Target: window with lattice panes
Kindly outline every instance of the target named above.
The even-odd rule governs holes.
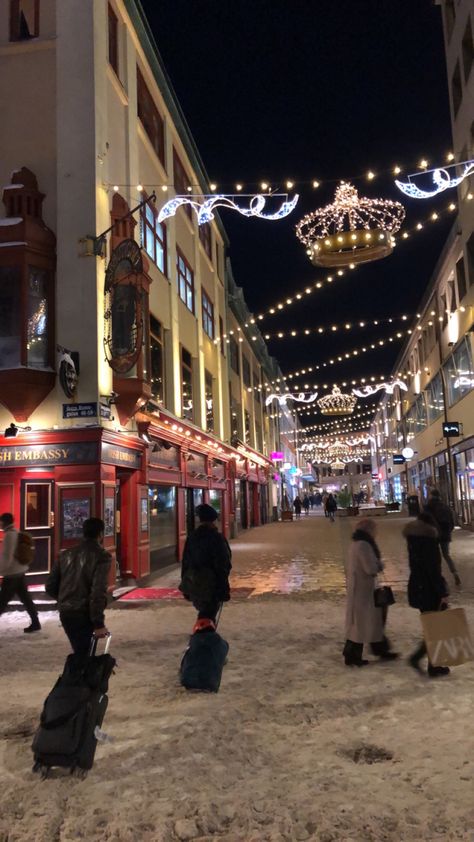
[[[151,375],[150,379],[152,396],[158,403],[164,403],[164,392],[165,384],[164,349],[163,326],[153,315],[150,315],[150,326],[149,330],[150,342],[150,355]]]
[[[187,174],[179,156],[175,149],[173,149],[173,176],[176,195],[181,196],[189,195],[189,188],[192,187],[192,182]],[[182,208],[190,220],[192,215],[192,209],[190,205],[186,204]]]
[[[150,141],[156,154],[164,167],[165,163],[165,139],[164,122],[162,117],[147,86],[143,76],[139,68],[137,66],[137,114]]]
[[[245,386],[250,387],[251,385],[251,369],[249,361],[245,355],[242,356],[242,369],[243,381]]]
[[[39,36],[40,0],[11,0],[10,5],[10,41],[19,41],[28,40]]]
[[[193,422],[194,413],[193,388],[193,373],[192,358],[190,353],[186,349],[182,348],[181,351],[181,373],[182,387],[181,391],[182,401],[182,417]]]
[[[198,226],[199,239],[206,253],[210,260],[212,260],[212,238],[211,227],[210,223],[205,223]]]
[[[158,222],[158,212],[153,202],[148,201],[142,207],[140,211],[141,244],[147,254],[160,270],[163,274],[167,276],[167,229],[165,224]]]
[[[177,281],[178,293],[180,298],[190,312],[194,314],[195,310],[194,273],[191,267],[182,253],[177,248]]]
[[[215,330],[214,325],[214,307],[213,303],[203,288],[202,290],[202,317],[203,329],[207,336],[212,340],[214,339]]]
[[[215,427],[214,424],[214,411],[213,388],[213,379],[212,375],[209,371],[205,370],[205,390],[206,412],[206,428],[208,432],[214,432]]]
[[[239,357],[239,348],[238,344],[231,335],[229,342],[229,355],[230,365],[233,371],[238,375],[240,374]]]

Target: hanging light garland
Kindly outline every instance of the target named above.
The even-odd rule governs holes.
[[[367,320],[353,323],[349,322],[342,324],[322,325],[311,328],[304,328],[262,334],[263,338],[267,341],[274,339],[302,338],[305,336],[322,335],[341,331],[348,332],[353,330],[364,329],[373,326],[381,325],[385,323],[392,324],[397,320],[406,321],[411,317],[405,314],[400,316],[393,316]],[[214,340],[215,345],[219,343],[221,338]],[[229,335],[235,332],[229,331]]]

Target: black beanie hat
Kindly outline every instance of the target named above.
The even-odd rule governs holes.
[[[201,522],[213,522],[217,520],[219,516],[218,513],[211,505],[205,503],[199,505],[196,509],[196,513],[198,517]]]

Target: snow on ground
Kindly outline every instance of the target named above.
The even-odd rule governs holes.
[[[60,670],[68,648],[54,612],[43,614],[44,632],[27,639],[22,632],[24,618],[16,611],[0,619],[0,842],[68,842],[82,839],[91,842],[174,842],[178,840],[233,842],[371,842],[474,841],[474,739],[472,726],[474,669],[471,664],[455,668],[448,679],[420,678],[404,661],[420,635],[419,618],[401,596],[389,614],[389,634],[403,658],[391,664],[375,662],[363,669],[345,667],[341,658],[344,599],[335,589],[317,590],[273,593],[231,603],[223,611],[220,632],[230,641],[230,653],[219,695],[189,694],[178,685],[177,669],[195,613],[187,604],[175,602],[112,610],[108,615],[118,667],[110,687],[110,703],[104,726],[114,742],[99,745],[94,768],[84,782],[60,775],[43,782],[31,773],[31,741],[43,700]],[[314,522],[294,530],[298,553],[308,556],[311,547],[331,540],[328,525]],[[240,541],[236,555],[246,577],[244,557],[258,541],[272,544],[281,524],[253,532]],[[470,592],[454,596],[453,603],[465,605],[474,628],[474,604]]]

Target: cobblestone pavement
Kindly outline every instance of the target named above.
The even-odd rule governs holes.
[[[339,595],[345,591],[344,562],[352,533],[357,525],[357,518],[337,517],[334,523],[319,513],[313,512],[297,521],[271,524],[241,533],[231,544],[233,559],[232,586],[253,588],[252,596],[263,594],[288,594],[296,592],[316,592]],[[377,517],[377,537],[385,565],[384,579],[401,595],[406,592],[408,569],[406,545],[402,535],[403,528],[409,519],[396,514]],[[461,576],[463,593],[474,595],[474,533],[456,528],[453,539],[452,555]],[[175,571],[159,580],[161,584],[174,585],[179,581]],[[451,589],[455,589],[449,571],[446,567],[444,573]]]

